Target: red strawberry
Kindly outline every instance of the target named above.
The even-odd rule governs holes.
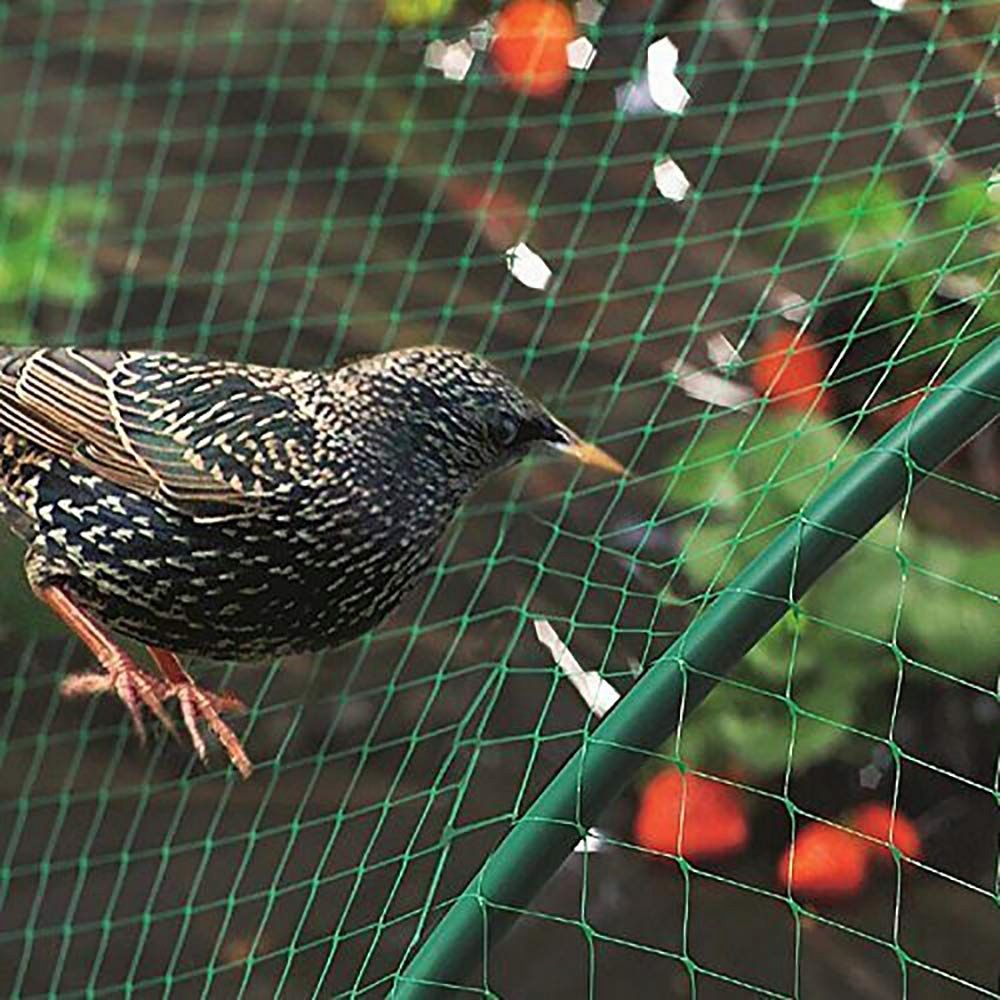
[[[676,768],[669,768],[658,773],[643,789],[633,828],[636,842],[644,848],[662,853],[680,855],[692,862],[727,856],[742,850],[750,837],[743,793],[731,786],[689,773],[682,773]]]
[[[790,891],[793,896],[818,901],[842,901],[856,896],[863,888],[867,878],[870,857],[869,844],[856,835],[821,823],[809,823],[800,830],[794,841],[794,856],[791,847],[786,848],[778,863],[777,876],[779,884]]]
[[[782,326],[764,338],[761,350],[754,361],[750,372],[751,382],[760,394],[772,400],[774,406],[803,411],[814,408],[818,413],[827,414],[831,409],[823,384],[829,365],[825,352],[806,332]]]
[[[567,46],[576,36],[576,23],[568,6],[559,0],[513,0],[505,6],[496,19],[492,55],[497,69],[511,89],[536,97],[554,96],[562,91],[570,77],[567,53]]]
[[[904,856],[919,860],[922,856],[922,846],[919,834],[914,823],[897,809],[893,823],[893,811],[891,807],[881,802],[870,802],[856,808],[847,818],[845,823],[853,829],[880,842],[886,846],[875,845],[869,841],[867,845],[874,858],[887,861],[890,857],[888,847],[891,842]]]
[[[908,416],[923,400],[933,386],[928,386],[927,388],[888,405],[881,406],[873,410],[871,415],[874,422],[882,429],[888,429]]]

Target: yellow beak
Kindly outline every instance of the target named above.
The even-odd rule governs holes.
[[[574,436],[574,440],[565,445],[558,445],[559,449],[571,455],[584,464],[621,476],[626,476],[626,471],[623,465],[605,451],[594,445]]]

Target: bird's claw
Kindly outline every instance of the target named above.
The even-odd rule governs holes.
[[[204,721],[209,730],[215,734],[233,764],[244,778],[248,778],[252,772],[252,764],[239,739],[221,717],[220,712],[239,712],[247,710],[245,704],[234,695],[225,692],[215,693],[203,690],[190,680],[169,685],[168,696],[176,697],[180,705],[186,728],[191,738],[195,751],[203,762],[207,761],[207,747],[198,726],[199,719]]]
[[[155,678],[141,670],[132,659],[91,616],[58,586],[39,586],[35,592],[84,642],[100,663],[104,671],[72,675],[62,680],[61,693],[67,697],[78,697],[113,691],[126,706],[139,739],[144,744],[146,736],[141,707],[147,707],[171,734],[177,737],[177,729],[162,704],[167,698],[176,697],[180,704],[186,728],[201,761],[207,761],[207,748],[198,726],[199,718],[214,733],[243,777],[248,779],[253,768],[238,738],[220,716],[221,712],[246,711],[244,703],[233,694],[207,692],[198,687],[185,671],[174,653],[156,646],[147,646],[164,679]]]
[[[175,725],[161,703],[170,693],[168,685],[163,681],[144,672],[129,658],[121,655],[115,663],[106,665],[106,673],[87,673],[70,675],[63,680],[61,687],[62,694],[67,697],[79,697],[112,691],[125,705],[130,714],[135,731],[142,744],[146,743],[146,732],[142,717],[142,706],[148,708],[172,735],[177,736]]]

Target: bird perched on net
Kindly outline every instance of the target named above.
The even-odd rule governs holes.
[[[436,544],[464,499],[486,475],[544,444],[618,474],[623,468],[603,451],[585,442],[484,359],[455,349],[428,347],[388,352],[326,372],[267,368],[160,352],[0,347],[0,515],[27,544],[25,570],[32,589],[86,644],[102,669],[65,678],[61,689],[68,696],[111,691],[124,701],[139,736],[144,739],[143,706],[172,729],[164,701],[176,698],[196,752],[206,758],[201,721],[215,734],[236,767],[248,777],[251,761],[221,713],[244,708],[237,697],[201,689],[181,664],[179,656],[248,661],[339,645],[371,629],[395,606],[431,558]],[[113,637],[112,631],[145,644],[161,676],[143,671]]]

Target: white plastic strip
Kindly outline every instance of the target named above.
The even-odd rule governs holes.
[[[585,671],[559,637],[546,619],[535,619],[534,626],[539,641],[548,648],[555,662],[575,688],[589,709],[599,718],[603,717],[617,702],[620,698],[618,691],[595,671]]]

